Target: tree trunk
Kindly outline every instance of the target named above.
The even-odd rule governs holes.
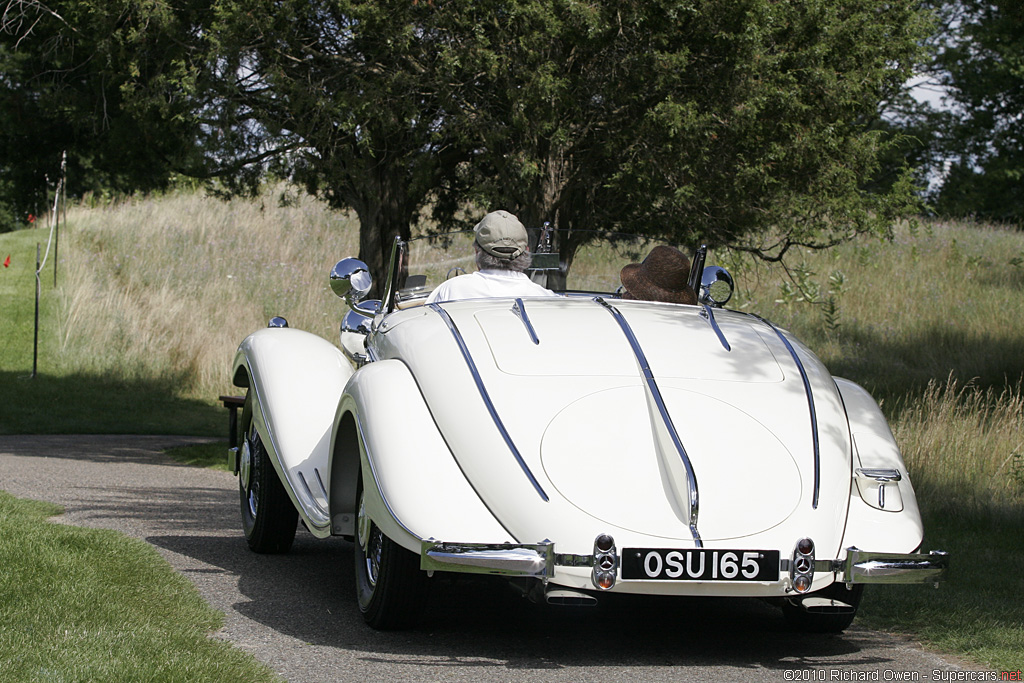
[[[383,295],[390,259],[396,238],[408,240],[411,234],[411,223],[414,213],[410,206],[414,206],[416,202],[410,202],[406,189],[393,179],[402,175],[401,169],[390,169],[391,173],[380,170],[375,172],[376,180],[374,184],[375,196],[370,201],[353,202],[360,222],[360,239],[359,258],[368,266],[373,279],[370,298],[379,298]],[[378,168],[386,167],[382,163]]]

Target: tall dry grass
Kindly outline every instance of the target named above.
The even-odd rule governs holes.
[[[791,277],[730,253],[726,258],[738,265],[734,273],[741,285],[739,304],[799,332],[835,372],[859,380],[886,399],[911,391],[922,391],[932,379],[944,381],[951,371],[963,382],[976,378],[979,387],[1000,386],[1024,374],[1024,295],[1024,235],[995,226],[936,222],[898,227],[893,241],[863,239],[826,252],[794,254]]]
[[[236,200],[226,202],[186,191],[162,197],[126,201],[97,208],[72,208],[61,246],[65,281],[60,289],[59,370],[105,375],[127,380],[164,380],[182,397],[207,399],[232,390],[229,375],[234,351],[245,335],[265,325],[274,314],[286,317],[292,325],[334,339],[343,305],[329,290],[327,275],[336,260],[357,253],[358,222],[333,212],[312,199],[279,186],[256,201]]]
[[[936,509],[996,508],[1024,513],[1024,465],[1022,459],[1024,348],[1024,233],[1002,227],[948,222],[899,225],[892,240],[862,239],[826,252],[805,252],[794,256],[789,274],[729,251],[715,255],[729,266],[740,287],[732,305],[756,312],[792,330],[820,355],[832,372],[863,384],[881,400],[924,505]]]
[[[946,514],[1020,514],[1024,500],[1024,396],[1021,392],[1021,383],[999,390],[992,388],[984,390],[970,383],[962,384],[950,376],[946,382],[932,381],[922,396],[908,396],[906,406],[892,426],[896,439],[913,474],[912,479],[920,497],[936,510]]]

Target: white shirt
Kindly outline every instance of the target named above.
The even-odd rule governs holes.
[[[523,273],[505,270],[487,269],[449,279],[437,286],[426,299],[425,304],[461,299],[503,297],[520,297],[557,296],[555,293],[534,282]]]

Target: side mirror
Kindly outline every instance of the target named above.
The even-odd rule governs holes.
[[[331,289],[338,297],[343,298],[352,310],[366,317],[372,317],[379,308],[379,302],[370,302],[360,305],[368,294],[372,286],[372,277],[365,263],[355,258],[347,258],[338,262],[332,269],[329,277]]]
[[[366,363],[368,359],[368,355],[366,351],[366,340],[371,330],[371,320],[355,310],[351,310],[345,316],[340,327],[340,334],[341,348],[344,354],[358,367]]]
[[[700,303],[716,307],[721,307],[730,300],[734,290],[734,282],[732,277],[726,269],[719,266],[708,266],[703,269],[698,299]]]

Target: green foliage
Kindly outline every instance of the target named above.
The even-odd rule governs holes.
[[[944,71],[943,82],[957,110],[947,118],[939,141],[942,155],[953,162],[937,196],[936,209],[946,215],[972,215],[987,219],[1021,224],[1024,220],[1024,131],[1019,115],[1024,108],[1024,6],[1018,0],[946,0],[937,4],[948,23],[945,43],[937,58],[937,66]]]
[[[453,144],[454,125],[437,68],[439,52],[459,36],[448,36],[433,29],[436,12],[429,2],[351,2],[343,0],[306,0],[260,1],[216,0],[211,3],[210,48],[205,75],[199,82],[212,127],[202,143],[224,170],[233,171],[222,179],[228,192],[252,191],[262,178],[265,158],[273,171],[292,178],[335,208],[352,208],[361,223],[360,255],[379,278],[396,236],[406,237],[428,203],[452,207],[443,199],[468,151]]]
[[[54,0],[32,21],[5,25],[0,49],[4,94],[0,117],[5,177],[14,179],[19,210],[39,200],[63,149],[70,152],[72,192],[163,187],[171,170],[219,176],[223,192],[251,191],[268,173],[292,177],[336,208],[354,208],[362,227],[360,254],[378,275],[395,236],[407,237],[429,206],[435,223],[456,224],[469,207],[512,208],[531,226],[550,220],[568,239],[562,254],[570,259],[576,248],[572,229],[595,228],[642,232],[679,244],[735,245],[766,258],[781,259],[793,245],[824,246],[863,232],[883,233],[892,216],[914,209],[908,175],[898,174],[868,190],[895,138],[876,130],[879,107],[911,74],[926,26],[916,0],[812,0],[738,0],[623,2],[449,0],[442,3],[401,0],[192,0],[168,5],[161,2]]]
[[[202,1],[178,3],[173,10],[163,2],[124,0],[51,0],[45,3],[9,3],[0,22],[0,153],[0,199],[20,222],[30,213],[38,215],[48,206],[47,192],[57,183],[63,151],[68,153],[68,193],[73,197],[100,191],[120,193],[166,187],[171,169],[189,166],[195,124],[186,90],[190,46],[187,39]]]
[[[957,653],[992,670],[1016,672],[1024,655],[1024,604],[1018,575],[1004,568],[1019,566],[1024,560],[1024,536],[1019,531],[1024,520],[1019,516],[1004,517],[970,511],[956,516],[945,513],[931,513],[926,509],[923,516],[926,533],[925,548],[943,549],[951,553],[952,565],[948,579],[936,589],[930,585],[910,586],[869,586],[858,615],[858,622],[867,627],[892,630],[903,634],[912,633],[914,637],[941,651]]]
[[[228,461],[226,455],[230,444],[226,441],[221,441],[173,448],[164,452],[179,462],[190,466],[229,471]]]
[[[710,2],[587,3],[471,3],[458,25],[447,11],[445,29],[468,34],[446,63],[458,74],[449,80],[474,85],[458,95],[464,122],[460,129],[474,141],[478,205],[509,207],[534,226],[548,219],[559,229],[598,228],[647,233],[680,244],[735,245],[767,258],[781,258],[793,245],[821,246],[861,232],[883,233],[892,217],[913,207],[908,177],[893,181],[878,195],[863,191],[878,170],[878,158],[893,142],[872,129],[879,105],[910,73],[926,23],[913,2],[770,2],[766,0],[717,0]]]

